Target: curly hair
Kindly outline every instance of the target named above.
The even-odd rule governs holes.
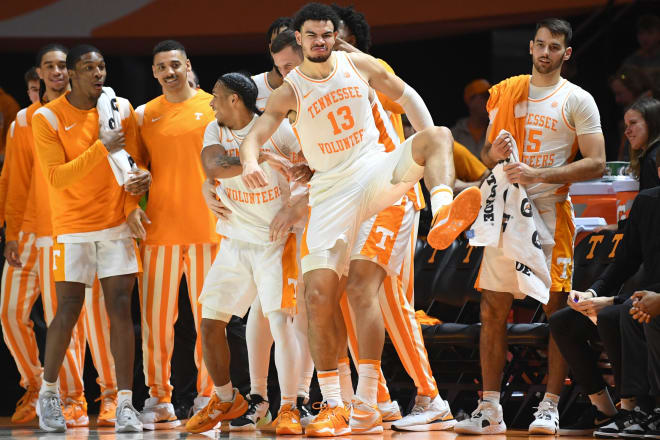
[[[293,21],[293,29],[297,31],[301,31],[302,26],[307,20],[320,21],[331,21],[334,27],[334,31],[338,30],[340,19],[336,12],[330,6],[319,3],[308,3],[300,9],[298,11],[295,15]]]
[[[355,37],[356,41],[356,47],[361,51],[367,53],[371,46],[370,28],[364,15],[356,10],[351,6],[344,7],[334,4],[330,5],[339,16],[344,23]]]

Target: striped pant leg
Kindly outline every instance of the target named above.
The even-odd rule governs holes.
[[[93,362],[98,374],[97,382],[100,387],[102,395],[109,394],[115,394],[117,391],[117,386],[114,361],[110,346],[110,323],[106,310],[103,292],[99,280],[95,279],[93,286],[86,289],[84,309],[85,307],[84,323],[86,336]]]
[[[438,393],[437,386],[431,369],[420,326],[416,319],[414,307],[408,301],[399,277],[386,277],[379,292],[379,300],[387,331],[401,361],[408,375],[413,379],[419,395],[427,396],[434,398]]]
[[[15,361],[20,374],[20,385],[24,388],[40,389],[43,371],[39,358],[39,352],[33,329],[33,323],[29,317],[32,308],[39,294],[37,275],[37,268],[38,254],[34,243],[36,237],[32,234],[27,234],[20,232],[18,243],[18,251],[23,267],[19,268],[13,267],[6,262],[3,268],[0,307],[0,322],[2,323],[4,340]]]
[[[189,245],[184,253],[183,258],[184,263],[183,268],[187,282],[189,299],[194,319],[197,336],[195,346],[195,351],[194,358],[198,371],[197,384],[196,382],[197,390],[199,396],[210,396],[213,389],[213,382],[203,362],[201,335],[200,327],[202,314],[202,307],[198,300],[202,290],[205,278],[210,268],[217,253],[219,246],[217,243],[205,243],[199,244]]]
[[[84,390],[83,375],[84,365],[85,339],[83,323],[85,311],[83,309],[76,325],[73,330],[71,340],[67,349],[59,374],[60,388],[62,397],[70,396],[76,398],[82,395]],[[48,246],[38,247],[39,263],[38,268],[39,282],[44,310],[44,316],[48,327],[56,314],[57,300],[53,272],[53,246]]]
[[[143,245],[142,252],[143,272],[139,278],[140,301],[141,305],[143,365],[146,384],[149,388],[149,396],[159,398],[161,402],[170,402],[173,387],[170,382],[171,368],[171,361],[174,343],[174,324],[178,316],[178,292],[183,268],[181,246],[177,245]]]

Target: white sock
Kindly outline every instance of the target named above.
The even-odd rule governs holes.
[[[546,392],[544,395],[543,400],[545,400],[553,403],[555,407],[557,407],[559,402],[559,397],[561,397],[557,395],[552,393]]]
[[[221,402],[227,402],[232,401],[234,395],[233,386],[230,380],[227,384],[220,386],[214,386],[214,390]]]
[[[280,311],[275,311],[268,314],[270,329],[275,341],[274,354],[281,396],[296,396],[298,384],[300,379],[300,364],[299,345],[295,335],[293,324],[290,315]]]
[[[374,360],[360,360],[358,363],[358,384],[356,392],[356,397],[361,401],[371,406],[376,405],[377,401],[378,384],[380,367],[380,361]]]
[[[339,406],[343,408],[343,404],[341,396],[340,385],[338,370],[334,369],[335,370],[318,371],[317,376],[323,399],[330,408]]]
[[[353,400],[354,394],[351,373],[350,362],[348,358],[343,358],[338,360],[338,369],[342,400],[349,403]]]
[[[250,393],[259,395],[268,401],[267,390],[268,373],[269,369],[271,348],[273,344],[273,338],[271,334],[269,321],[263,314],[258,296],[251,306],[246,327],[246,341],[248,353],[248,361],[251,389]]]
[[[432,218],[434,219],[439,209],[444,206],[451,204],[453,200],[453,190],[449,186],[442,184],[433,187],[430,191],[430,195],[431,201],[430,201],[432,213]]]
[[[632,398],[621,398],[620,401],[621,405],[621,409],[628,411],[633,411],[636,406],[637,406],[635,397],[630,397]]]
[[[126,401],[130,403],[132,406],[132,390],[119,390],[117,394],[117,406],[119,407],[122,403]]]
[[[492,391],[483,391],[482,401],[486,401],[499,405],[500,399],[500,392]]]
[[[300,379],[298,383],[297,395],[302,397],[309,398],[309,391],[314,372],[314,364],[309,349],[306,307],[304,300],[303,285],[299,283],[298,288],[299,294],[297,297],[297,306],[298,312],[294,317],[294,327],[299,346],[300,356]]]
[[[42,384],[40,390],[40,394],[42,394],[45,392],[51,392],[59,395],[58,390],[58,383],[57,381],[52,383],[45,381],[47,380],[42,380]]]
[[[612,416],[618,413],[606,388],[596,393],[588,395],[591,402],[599,411],[608,416]]]

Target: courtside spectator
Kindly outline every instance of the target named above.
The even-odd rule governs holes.
[[[39,101],[40,79],[37,72],[37,68],[33,66],[25,73],[24,77],[27,88],[27,92],[30,102],[33,103]]]
[[[475,79],[465,86],[464,93],[464,101],[469,111],[469,116],[459,119],[451,129],[454,140],[462,144],[478,158],[485,141],[485,137],[489,122],[489,118],[486,106],[489,96],[488,90],[491,86],[487,80],[483,79]]]
[[[632,173],[640,182],[640,191],[660,185],[660,178],[657,171],[656,160],[660,146],[660,101],[653,98],[644,97],[635,102],[626,112],[624,116],[625,128],[625,134],[630,144],[631,150],[630,166]]]

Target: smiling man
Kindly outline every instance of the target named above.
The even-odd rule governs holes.
[[[532,74],[509,78],[491,88],[487,107],[490,115],[490,121],[481,158],[486,166],[493,168],[501,161],[508,159],[512,151],[512,141],[508,135],[498,136],[501,129],[508,131],[516,142],[520,161],[503,166],[510,183],[524,185],[528,195],[554,238],[554,245],[542,246],[551,278],[548,301],[543,307],[547,317],[566,304],[566,297],[571,290],[574,231],[574,214],[568,191],[570,183],[600,177],[604,171],[605,153],[598,109],[592,95],[560,76],[562,64],[570,58],[572,30],[570,24],[563,20],[552,18],[539,22],[529,48],[532,59]],[[454,428],[456,432],[467,434],[499,434],[507,431],[499,402],[503,370],[507,352],[506,321],[514,298],[524,298],[516,277],[516,262],[505,256],[501,248],[486,246],[476,286],[482,292],[480,352],[483,383],[483,399],[470,418],[459,422]],[[556,434],[559,428],[558,401],[567,372],[566,364],[554,340],[550,338],[548,350],[548,379],[545,395],[528,430],[533,434]],[[579,149],[583,158],[574,160]]]
[[[216,254],[219,238],[215,231],[215,219],[207,208],[202,195],[202,185],[206,177],[200,159],[205,127],[216,118],[209,104],[213,96],[200,89],[192,88],[187,80],[191,65],[183,45],[174,40],[165,40],[154,46],[152,72],[162,88],[163,94],[136,109],[141,142],[140,160],[149,165],[152,173],[158,176],[150,190],[145,214],[150,220],[145,226],[146,236],[141,249],[145,269],[139,281],[141,303],[144,373],[150,396],[145,403],[142,418],[146,429],[170,428],[179,425],[171,401],[172,387],[170,383],[171,361],[174,343],[174,327],[178,314],[179,283],[185,273],[197,334],[195,361],[198,369],[197,388],[198,396],[195,400],[195,411],[205,406],[212,391],[212,383],[202,361],[200,331],[201,307],[198,302],[204,279]]]

